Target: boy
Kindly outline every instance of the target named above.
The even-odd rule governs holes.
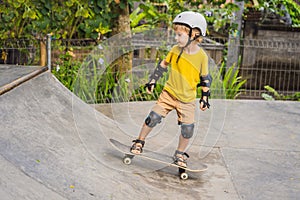
[[[208,72],[208,58],[206,54],[199,44],[202,40],[202,36],[205,36],[207,25],[205,18],[199,13],[189,11],[185,11],[176,16],[173,22],[173,26],[175,33],[175,39],[178,45],[174,45],[163,61],[159,62],[154,72],[150,77],[150,81],[146,84],[147,92],[151,94],[157,81],[167,70],[167,66],[171,63],[169,78],[165,85],[163,90],[159,97],[156,104],[152,109],[145,121],[138,137],[134,142],[130,150],[133,154],[138,154],[142,153],[146,137],[150,132],[171,110],[175,109],[178,116],[178,123],[181,127],[181,132],[179,140],[179,143],[174,155],[174,163],[183,167],[187,167],[187,161],[188,155],[185,151],[189,143],[189,139],[193,136],[194,126],[194,120],[195,104],[197,86],[202,86],[202,96],[200,100],[200,109],[204,111],[209,107],[208,98],[210,95],[209,89],[212,79]]]

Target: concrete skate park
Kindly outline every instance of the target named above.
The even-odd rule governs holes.
[[[47,70],[36,67],[26,67],[1,65],[0,70],[0,86],[3,93],[0,97],[1,128],[0,141],[0,195],[2,200],[21,199],[56,199],[102,199],[203,199],[230,200],[245,199],[249,200],[300,199],[300,103],[288,101],[238,100],[211,100],[211,109],[205,112],[197,111],[197,129],[189,147],[191,162],[202,162],[208,166],[208,171],[191,174],[189,180],[180,180],[175,169],[135,158],[129,166],[122,163],[123,154],[111,146],[108,139],[112,138],[131,144],[149,110],[155,102],[131,102],[119,104],[87,105],[67,89]],[[176,113],[172,112],[150,135],[145,147],[151,150],[172,154],[177,144],[177,139],[180,132],[176,122]]]

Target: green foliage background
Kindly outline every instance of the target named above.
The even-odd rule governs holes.
[[[214,32],[226,37],[237,26],[231,22],[233,13],[239,9],[234,3],[224,4],[225,0],[211,1],[205,4],[200,0],[187,1],[183,0],[146,0],[142,3],[137,0],[126,0],[122,1],[110,0],[68,0],[64,1],[58,0],[2,0],[0,3],[0,40],[11,38],[39,39],[44,38],[46,34],[50,33],[57,39],[91,38],[100,40],[104,37],[110,37],[111,31],[114,25],[111,21],[120,15],[117,13],[113,13],[113,7],[118,6],[122,9],[128,3],[131,9],[131,13],[130,17],[132,30],[145,30],[163,25],[170,27],[173,18],[180,12],[187,10],[193,10],[205,14],[210,13],[213,15],[205,15],[209,25],[208,35]],[[268,1],[257,0],[258,5],[252,5],[252,1],[245,1],[246,11],[251,8],[261,11],[264,16],[271,12],[281,15],[285,14],[278,5],[283,3],[291,17],[294,27],[300,27],[300,6],[291,0],[266,0]],[[81,63],[73,60],[66,50],[66,54],[61,56],[56,64],[61,66],[53,72],[64,85],[73,90],[74,85],[74,81],[80,68]],[[245,80],[238,76],[238,69],[235,71],[230,68],[228,71],[221,71],[224,87],[227,91],[226,98],[235,98],[239,95]],[[95,88],[97,99],[102,98],[107,99],[111,98],[111,91],[116,85],[112,75],[108,73],[108,77],[95,77],[95,82],[93,86]],[[165,12],[159,11],[158,7],[153,2],[158,3],[162,3],[168,7]],[[157,98],[143,95],[135,98],[144,99]],[[134,2],[140,2],[139,6],[134,9]],[[140,88],[138,92],[144,94],[143,88]],[[158,91],[163,88],[158,87]],[[86,93],[82,93],[83,98]],[[85,97],[91,99],[95,97]],[[126,91],[121,93],[127,94]]]
[[[111,23],[112,19],[117,17],[119,14],[113,12],[112,8],[116,6],[124,8],[126,1],[130,6],[132,15],[131,20],[131,24],[132,28],[136,28],[140,20],[147,22],[142,26],[159,26],[162,24],[169,25],[176,14],[184,10],[193,10],[201,13],[210,12],[214,14],[206,19],[214,30],[220,33],[226,33],[236,26],[230,23],[232,17],[232,13],[238,9],[236,5],[231,3],[224,5],[225,0],[209,1],[205,5],[202,0],[185,1],[183,0],[158,0],[154,1],[146,0],[140,4],[138,8],[134,11],[134,2],[141,2],[137,0],[120,1],[117,4],[115,0],[68,0],[64,1],[58,0],[2,0],[0,3],[0,39],[13,38],[39,38],[43,37],[48,33],[52,33],[55,38],[63,38],[67,39],[72,38],[101,38],[104,36],[108,37],[114,24]],[[250,3],[253,1],[245,1],[246,7],[251,7],[266,12],[274,12],[282,14],[282,11],[278,5],[281,4],[285,5],[291,17],[295,27],[300,26],[300,6],[291,0],[270,0],[266,1],[258,0],[259,5],[255,6]],[[159,12],[156,6],[152,2],[164,3],[169,8],[164,12]]]

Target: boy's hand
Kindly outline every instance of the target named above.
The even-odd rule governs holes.
[[[208,106],[209,104],[207,106],[207,103],[204,103],[204,101],[207,102],[207,98],[208,97],[204,96],[202,98],[202,102],[200,99],[200,108],[203,112],[204,111],[208,108],[210,107]]]
[[[204,111],[210,107],[210,105],[208,101],[209,95],[210,97],[210,92],[208,87],[203,87],[202,90],[202,96],[199,102],[200,104],[200,108],[203,112]]]
[[[147,83],[145,87],[146,87],[146,90],[148,94],[152,94],[153,91],[155,87],[155,80],[150,81],[149,83]]]

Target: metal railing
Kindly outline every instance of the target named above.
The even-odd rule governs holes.
[[[264,86],[268,85],[275,89],[279,93],[285,95],[290,95],[300,91],[300,42],[299,40],[289,41],[260,40],[259,40],[252,39],[250,40],[242,40],[241,45],[241,49],[242,61],[240,71],[240,75],[248,80],[244,88],[245,91],[240,98],[261,98],[262,93],[266,92]]]
[[[0,43],[0,64],[4,64],[23,65],[39,65],[40,59],[40,40],[20,39],[9,39],[5,40],[1,40]]]
[[[269,85],[278,92],[285,95],[289,95],[300,91],[300,40],[290,41],[256,40],[242,39],[240,45],[240,51],[241,59],[239,75],[248,80],[243,88],[243,92],[239,98],[261,99],[261,94],[266,92],[264,86]],[[17,40],[8,40],[0,42],[0,64],[25,65],[41,65],[41,45],[46,44],[46,40],[26,40],[19,39]],[[51,44],[51,66],[55,69],[57,61],[68,51],[72,52],[74,56],[72,59],[79,62],[83,61],[100,42],[100,41],[90,39],[82,40],[58,40],[52,39]],[[203,46],[218,65],[222,62],[226,46],[227,39],[221,38],[213,38],[204,40]],[[149,42],[145,46],[145,41],[135,41],[137,44],[144,45],[146,48],[140,48],[134,55],[134,60],[151,60],[155,59],[157,47],[161,43]],[[145,53],[148,49],[150,56]]]

